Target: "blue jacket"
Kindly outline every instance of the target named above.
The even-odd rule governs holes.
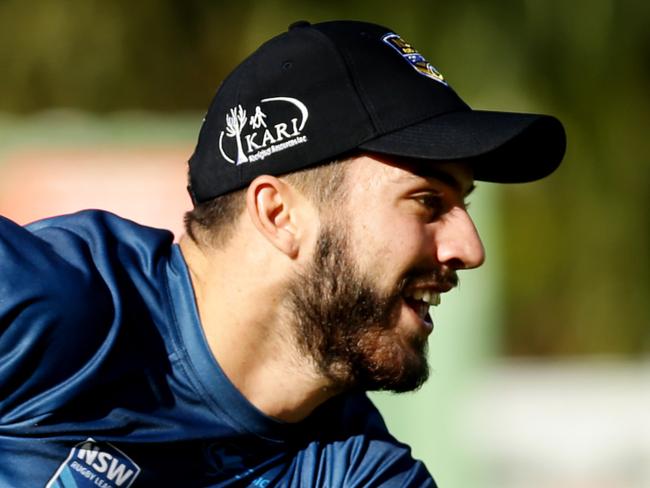
[[[265,416],[245,399],[224,374],[209,350],[200,324],[186,265],[171,233],[142,226],[102,211],[87,211],[40,221],[24,228],[0,217],[0,488],[171,487],[354,487],[361,486],[430,487],[436,486],[422,463],[412,459],[409,448],[395,440],[388,432],[379,413],[363,392],[345,394],[330,400],[300,424],[286,424]]]

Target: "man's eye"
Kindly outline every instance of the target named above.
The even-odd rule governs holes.
[[[444,205],[441,196],[433,194],[426,194],[415,197],[416,199],[427,212],[427,219],[432,220],[438,218],[442,212]]]
[[[418,197],[418,199],[423,205],[428,207],[431,208],[438,208],[441,204],[441,197],[437,195],[427,194],[428,195],[423,195]]]

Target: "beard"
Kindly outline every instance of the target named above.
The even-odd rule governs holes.
[[[405,278],[390,291],[382,292],[370,277],[358,270],[351,253],[344,229],[338,232],[326,226],[321,232],[313,260],[304,271],[295,277],[289,287],[287,297],[300,352],[313,360],[318,372],[329,380],[334,388],[342,391],[353,389],[405,392],[417,389],[425,382],[429,374],[426,334],[399,330],[396,325],[402,302],[402,290],[417,277]],[[455,284],[458,280],[452,271],[442,278],[438,272],[438,281],[447,280]]]

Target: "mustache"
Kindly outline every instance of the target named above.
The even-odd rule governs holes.
[[[458,275],[454,269],[447,267],[440,267],[424,271],[415,271],[410,273],[402,279],[398,287],[400,293],[404,292],[407,288],[425,287],[437,288],[446,291],[459,286],[460,282]]]

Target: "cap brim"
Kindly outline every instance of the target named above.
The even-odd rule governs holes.
[[[475,180],[505,183],[512,183],[533,181],[551,174],[561,163],[566,147],[565,131],[560,121],[552,116],[532,114],[469,110],[444,114],[364,142],[358,147],[363,150],[401,157],[435,160],[465,160],[473,166]]]

